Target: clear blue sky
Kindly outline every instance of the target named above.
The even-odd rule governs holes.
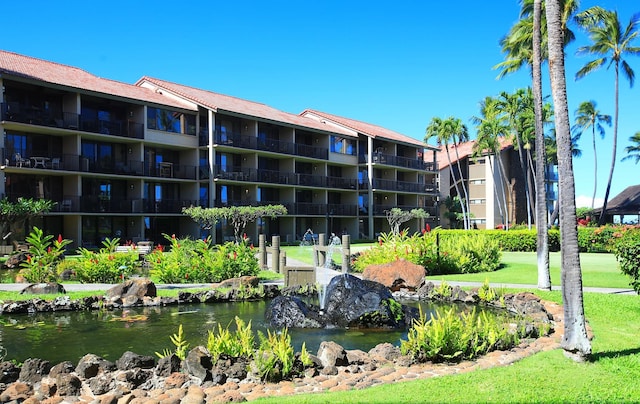
[[[3,3],[2,49],[82,68],[101,77],[132,83],[144,75],[151,76],[255,101],[292,113],[311,108],[375,124],[423,140],[425,128],[433,117],[455,116],[466,122],[473,137],[476,131],[468,119],[479,113],[478,104],[483,98],[529,86],[529,73],[525,71],[501,80],[496,80],[497,72],[491,68],[503,59],[498,42],[518,18],[519,0],[494,0],[489,2],[417,1],[218,1],[202,0],[177,2],[119,0],[96,2],[74,0],[56,2],[38,1]],[[604,69],[576,82],[573,75],[590,58],[574,56],[577,46],[587,44],[587,37],[576,29],[578,40],[567,49],[567,74],[569,107],[572,114],[581,102],[594,99],[603,113],[614,115],[614,72]],[[628,186],[640,183],[639,167],[631,161],[620,163],[629,137],[640,130],[638,82],[633,88],[622,78],[620,88],[620,118],[618,156],[610,198]],[[574,160],[577,200],[590,199],[593,191],[593,156],[589,135],[581,140],[582,157]],[[603,198],[611,159],[612,131],[609,127],[604,140],[598,138],[598,197]],[[582,9],[598,4],[608,9],[616,9],[625,26],[633,13],[640,12],[640,3],[634,0],[581,1]],[[629,61],[640,79],[640,58],[632,57]]]

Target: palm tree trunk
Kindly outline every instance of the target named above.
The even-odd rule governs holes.
[[[549,48],[549,61],[558,145],[560,215],[561,249],[561,275],[562,293],[564,308],[564,332],[561,345],[567,355],[577,360],[582,360],[591,353],[591,346],[586,330],[586,322],[584,314],[583,295],[580,260],[577,236],[577,226],[575,200],[575,183],[572,162],[572,147],[567,100],[564,59],[563,34],[561,26],[561,6],[562,0],[546,0],[547,27]]]
[[[468,214],[464,216],[465,222],[465,229],[468,230],[471,228],[470,221],[470,212],[469,197],[467,192],[467,188],[465,185],[465,177],[464,177],[461,169],[459,155],[457,149],[457,144],[455,150],[457,161],[457,166],[461,181],[461,185],[464,192],[464,201],[461,201],[461,205],[463,202],[466,206],[466,209]]]
[[[463,218],[466,217],[466,212],[465,205],[462,201],[462,196],[458,185],[458,181],[456,180],[455,175],[452,164],[450,158],[448,145],[445,145],[449,167],[450,169],[450,173],[454,182],[454,185],[460,202]],[[466,221],[463,220],[464,226],[465,226],[465,230],[469,230],[466,227]]]
[[[597,155],[596,141],[595,130],[595,123],[592,129],[592,142],[594,154],[594,187],[591,206],[591,209],[594,209],[597,187],[597,171],[598,173],[597,164],[597,160],[598,162]]]
[[[541,41],[541,0],[534,0],[534,9],[533,20],[534,24],[533,39],[533,60],[532,69],[533,83],[532,90],[534,102],[536,162],[535,170],[536,198],[536,213],[537,249],[538,288],[544,290],[551,290],[551,283],[549,267],[549,255],[547,221],[546,195],[545,178],[545,163],[546,159],[542,118],[542,102],[541,53],[540,45]]]
[[[501,154],[498,152],[496,152],[498,167],[500,171],[502,179],[504,183],[502,188],[503,190],[503,197],[506,213],[506,220],[505,224],[507,231],[510,226],[510,215],[513,211],[512,203],[508,203],[505,190],[508,190],[509,197],[509,201],[512,202],[513,194],[513,187],[510,183],[506,175],[505,169],[501,159]]]
[[[517,141],[519,161],[523,176],[525,189],[527,209],[528,227],[531,228],[531,205],[532,207],[531,199],[531,195],[529,190],[528,171],[526,165],[524,161],[524,147],[523,149],[520,133],[516,130],[515,136]]]
[[[616,162],[617,144],[618,117],[619,109],[619,65],[616,61],[615,68],[615,104],[614,117],[613,140],[613,148],[611,165],[606,189],[604,199],[602,210],[598,223],[601,227],[604,223],[606,215],[606,210],[611,187],[612,179]]]
[[[495,178],[495,171],[493,167],[492,159],[491,158],[491,154],[490,154],[486,156],[489,163],[489,164],[492,177],[494,196],[500,213],[502,223],[504,224],[505,217],[500,200]],[[504,188],[502,188],[503,190],[503,195],[504,193]],[[500,177],[497,178],[500,179]]]

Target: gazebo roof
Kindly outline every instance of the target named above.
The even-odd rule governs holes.
[[[607,205],[606,215],[640,215],[640,184],[628,187],[609,201]],[[595,209],[598,213],[602,211],[602,207]]]

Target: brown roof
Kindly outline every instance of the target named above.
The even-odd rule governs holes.
[[[606,215],[636,215],[640,214],[640,184],[628,187],[609,201],[608,200],[607,206]],[[602,212],[602,207],[595,209],[596,212]]]
[[[302,116],[313,115],[333,122],[344,127],[369,136],[374,138],[378,137],[399,142],[411,144],[412,145],[426,147],[424,142],[382,127],[372,124],[339,116],[311,109],[307,109],[299,114]]]
[[[437,153],[437,163],[440,170],[447,168],[449,165],[449,159],[453,165],[458,161],[458,157],[461,160],[470,156],[473,154],[473,148],[476,143],[475,139],[470,141],[464,142],[457,145],[451,144],[448,145],[449,153],[449,158],[447,158],[447,153],[444,145],[439,146],[440,153]],[[513,147],[512,142],[508,139],[501,137],[500,140],[501,146],[501,150],[504,150]],[[456,148],[458,154],[456,157]]]
[[[129,84],[98,77],[79,68],[22,55],[16,53],[0,50],[0,75],[12,76],[35,80],[86,91],[117,96],[134,100],[185,109],[194,109],[184,103],[165,97],[150,90]]]
[[[226,111],[253,117],[292,125],[300,127],[345,135],[352,135],[350,132],[329,126],[312,119],[278,110],[265,104],[246,100],[222,94],[175,83],[155,78],[144,76],[135,84],[140,86],[149,83],[156,86],[192,101],[200,105],[215,111]]]

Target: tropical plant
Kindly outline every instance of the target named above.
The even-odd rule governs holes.
[[[632,137],[628,138],[631,145],[626,147],[625,151],[627,155],[621,160],[624,161],[631,159],[634,159],[637,165],[640,160],[640,131],[635,133]]]
[[[612,143],[612,159],[599,224],[603,224],[606,217],[606,212],[616,160],[619,113],[619,77],[620,69],[632,88],[634,81],[634,71],[624,57],[640,54],[640,47],[634,46],[633,43],[640,33],[638,29],[640,22],[640,13],[632,16],[627,26],[623,28],[616,11],[606,10],[599,6],[594,6],[580,13],[576,17],[577,22],[588,32],[591,41],[590,45],[580,47],[577,52],[580,55],[589,54],[597,57],[586,63],[576,74],[576,79],[580,79],[606,64],[608,68],[614,66],[614,80],[615,96]]]
[[[189,345],[185,338],[182,324],[179,325],[178,333],[174,334],[169,337],[171,341],[175,347],[173,351],[166,349],[161,353],[155,352],[158,357],[161,358],[174,354],[181,360],[186,360],[187,352]]]
[[[451,143],[455,143],[454,133],[452,133],[452,126],[446,123],[446,121],[434,116],[426,129],[425,142],[426,144],[432,138],[434,138],[439,146],[444,146],[446,153],[450,174],[453,181],[457,196],[460,201],[460,206],[465,229],[468,229],[467,212],[467,207],[464,202],[462,194],[460,190],[460,183],[463,179],[462,177],[458,179],[454,173],[453,166],[451,161],[449,145]],[[449,191],[444,190],[448,195]]]
[[[418,362],[457,362],[467,359],[471,359],[497,349],[509,349],[517,344],[520,337],[517,332],[510,332],[505,319],[498,316],[494,317],[483,311],[479,313],[475,308],[469,313],[460,313],[453,308],[442,312],[437,310],[434,317],[427,320],[425,314],[420,310],[419,318],[415,320],[407,335],[407,340],[401,340],[400,350],[403,354],[412,356]]]
[[[258,333],[260,344],[255,360],[260,377],[265,381],[276,382],[288,377],[294,369],[294,363],[295,359],[294,350],[291,344],[291,338],[288,333],[288,329],[285,327],[282,331],[278,332],[267,330],[267,337],[260,330]]]
[[[122,252],[116,252],[116,248],[119,244],[119,238],[106,238],[102,243],[102,247],[97,251],[93,251],[82,247],[77,250],[80,255],[77,259],[74,268],[77,279],[83,283],[114,283],[121,282],[132,275],[137,269],[139,265],[139,255],[137,251],[133,250]]]
[[[229,329],[229,326],[223,329],[221,324],[218,324],[217,334],[214,329],[208,331],[207,348],[211,355],[213,363],[217,362],[221,355],[227,355],[236,358],[242,357],[250,359],[254,354],[254,338],[251,326],[251,320],[246,324],[243,320],[235,316],[236,330],[233,334]]]
[[[57,265],[60,260],[64,258],[65,247],[72,242],[64,238],[60,235],[54,240],[52,235],[44,235],[44,231],[35,226],[31,233],[27,236],[26,241],[29,245],[27,259],[21,263],[22,273],[27,281],[32,283],[51,282],[55,282],[58,278]]]
[[[613,243],[613,251],[620,266],[620,270],[626,275],[630,277],[630,284],[637,293],[640,293],[640,260],[637,259],[640,257],[640,227],[636,226],[622,229],[615,234],[615,240]]]
[[[592,134],[592,144],[594,155],[594,186],[591,207],[593,210],[597,189],[597,164],[598,160],[597,156],[596,135],[596,130],[602,139],[606,133],[603,124],[611,125],[611,115],[602,114],[597,108],[597,103],[592,100],[581,103],[575,113],[574,135],[579,139],[583,131],[591,128]]]
[[[498,206],[507,229],[509,228],[509,224],[512,220],[510,215],[515,214],[515,209],[513,209],[513,184],[508,179],[500,156],[502,148],[500,139],[505,137],[509,133],[509,129],[504,120],[499,114],[496,106],[497,100],[491,97],[486,97],[480,104],[480,109],[481,115],[478,117],[472,117],[471,121],[477,125],[477,138],[473,148],[472,157],[477,158],[481,156],[487,155],[492,173],[495,177],[493,165],[493,161],[496,161],[497,168],[498,172],[497,179],[493,181],[494,186],[494,194],[498,194],[498,189],[500,189],[502,198],[502,205],[498,201]],[[502,181],[502,186],[498,187],[500,180]],[[508,190],[508,199],[507,192],[504,190]]]
[[[24,234],[24,226],[27,225],[27,234],[31,231],[29,227],[29,222],[32,218],[40,216],[44,213],[49,212],[55,204],[53,201],[42,199],[19,198],[14,203],[5,197],[0,200],[0,237],[3,239],[14,239]]]
[[[586,332],[586,321],[584,313],[582,281],[576,222],[575,189],[575,182],[571,159],[572,151],[566,87],[562,22],[562,10],[563,0],[547,0],[546,5],[547,26],[549,49],[549,61],[551,73],[551,85],[555,114],[555,126],[557,135],[559,176],[564,179],[559,185],[561,189],[559,193],[561,245],[562,252],[561,261],[561,281],[564,306],[564,332],[561,345],[567,354],[578,360],[582,359],[591,354],[591,345]]]

